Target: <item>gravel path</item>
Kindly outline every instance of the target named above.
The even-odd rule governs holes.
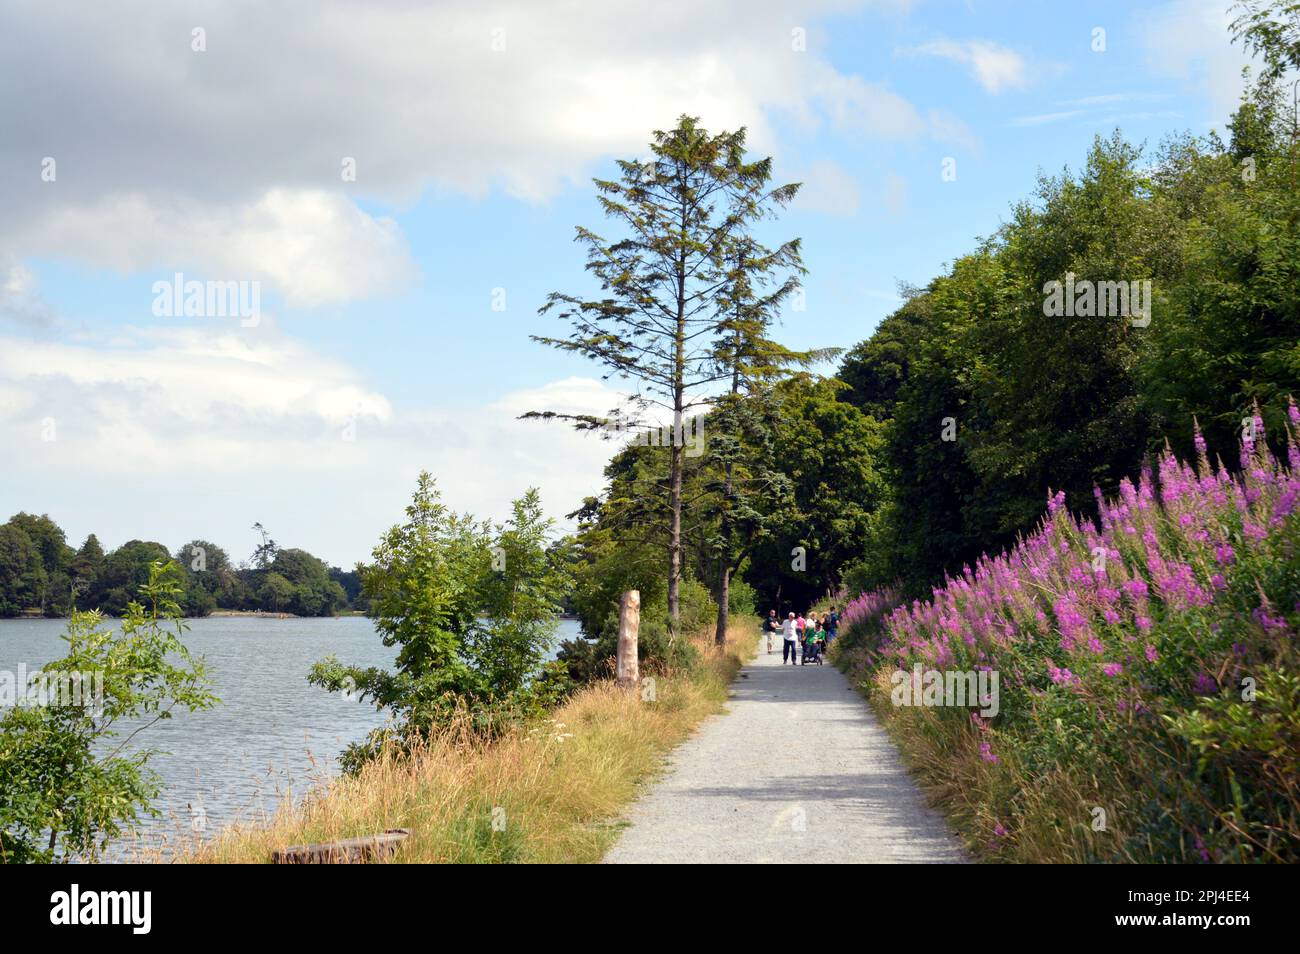
[[[761,653],[738,674],[726,713],[706,721],[697,734],[672,753],[667,773],[631,807],[629,826],[605,859],[605,863],[767,863],[958,862],[966,860],[960,845],[937,813],[928,808],[885,733],[844,675],[832,666],[781,666],[780,655]]]

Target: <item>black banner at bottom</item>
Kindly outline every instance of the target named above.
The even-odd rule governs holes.
[[[422,922],[451,920],[492,930],[573,919],[590,931],[614,923],[711,919],[732,933],[748,934],[753,909],[760,913],[752,928],[767,931],[768,912],[810,913],[852,929],[858,917],[867,933],[878,923],[926,933],[967,924],[980,935],[989,930],[1004,938],[1135,936],[1234,943],[1262,929],[1284,937],[1295,916],[1291,895],[1293,872],[1280,867],[1118,866],[890,866],[826,867],[793,874],[763,870],[721,873],[717,870],[637,871],[605,870],[597,879],[585,872],[523,867],[466,870],[423,866],[72,866],[0,869],[0,908],[8,942],[74,933],[77,940],[108,939],[130,946],[158,941],[248,939],[252,930],[259,941],[392,929],[401,933]],[[625,876],[633,901],[614,889]],[[808,898],[815,899],[813,912],[801,911]]]

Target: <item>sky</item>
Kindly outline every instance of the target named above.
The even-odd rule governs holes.
[[[605,414],[619,398],[596,366],[529,340],[564,328],[537,311],[550,291],[590,292],[575,226],[605,229],[590,178],[615,176],[614,160],[645,158],[650,134],[690,113],[712,131],[746,126],[752,152],[773,157],[776,179],[804,183],[798,200],[771,228],[771,238],[801,237],[808,271],[802,305],[785,313],[776,336],[793,347],[853,347],[899,304],[898,283],[924,284],[997,228],[1043,175],[1079,168],[1094,137],[1117,130],[1151,150],[1170,134],[1221,132],[1241,90],[1245,55],[1228,39],[1229,0],[1070,3],[914,0],[665,0],[652,4],[583,0],[411,0],[235,2],[4,0],[0,23],[0,519],[20,510],[51,515],[76,547],[92,531],[108,549],[135,538],[177,547],[199,537],[247,558],[260,521],[281,545],[304,548],[341,567],[365,559],[385,528],[401,520],[420,469],[431,471],[451,508],[498,520],[534,485],[561,530],[584,496],[599,493],[611,443],[517,416],[534,408]],[[237,283],[247,307],[236,315],[194,315],[169,307],[187,283]]]

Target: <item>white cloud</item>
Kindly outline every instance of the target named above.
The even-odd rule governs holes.
[[[1188,80],[1195,84],[1206,98],[1211,111],[1208,121],[1215,124],[1223,123],[1238,103],[1243,87],[1241,69],[1252,61],[1240,46],[1232,43],[1229,26],[1235,16],[1229,5],[1219,0],[1175,0],[1155,9],[1137,14],[1134,27],[1147,52],[1146,63],[1154,75]]]
[[[1017,126],[1033,126],[1062,121],[1084,115],[1087,111],[1080,109],[1074,109],[1041,114],[1029,115],[1013,118],[1008,125]]]
[[[19,263],[11,261],[6,267],[0,258],[0,319],[30,329],[42,329],[50,326],[54,319],[53,312],[39,296],[36,275],[31,269]]]
[[[818,160],[802,171],[790,177],[803,183],[793,205],[794,209],[828,215],[850,217],[856,214],[860,205],[860,189],[858,183],[846,169],[832,160]]]
[[[38,419],[53,417],[69,440],[61,441],[69,471],[102,470],[166,471],[174,467],[222,468],[238,462],[227,454],[232,442],[256,446],[332,434],[354,415],[384,422],[393,416],[388,400],[365,387],[348,367],[317,356],[296,340],[275,334],[268,323],[254,336],[220,328],[128,329],[108,339],[92,335],[73,343],[0,338],[0,384],[23,389],[29,420],[7,419],[6,446],[23,446],[22,430]],[[119,439],[132,438],[132,454],[118,453]]]
[[[915,52],[944,58],[968,66],[976,79],[986,91],[995,94],[1008,89],[1023,88],[1027,85],[1026,62],[1021,55],[1010,49],[990,41],[977,39],[962,41],[941,38],[918,46]]]
[[[878,0],[726,0],[714,3],[666,0],[645,16],[599,0],[459,0],[434,4],[376,0],[362,7],[340,0],[292,0],[272,5],[140,1],[126,9],[99,4],[78,7],[72,22],[57,3],[0,7],[0,86],[24,93],[0,99],[0,208],[0,256],[70,258],[113,269],[188,267],[212,279],[258,274],[294,306],[344,302],[390,288],[411,271],[405,244],[392,221],[360,211],[358,200],[401,206],[431,187],[478,196],[494,188],[531,201],[546,200],[567,183],[584,180],[600,158],[643,150],[648,130],[669,126],[683,110],[700,115],[712,129],[748,125],[755,148],[776,151],[772,117],[884,139],[909,139],[934,133],[907,100],[880,83],[840,72],[814,50],[793,51],[790,30],[833,13],[873,6],[894,12],[900,4]],[[40,160],[47,155],[58,162],[55,182],[40,181]],[[206,30],[206,51],[190,48],[195,25]],[[340,179],[345,157],[356,162],[355,182]]]
[[[435,473],[449,506],[485,517],[503,518],[510,500],[536,485],[551,516],[560,517],[599,489],[612,444],[559,423],[517,419],[533,408],[602,415],[618,403],[620,394],[596,379],[572,378],[513,392],[482,405],[398,410],[347,366],[317,354],[298,340],[278,334],[269,322],[253,331],[215,324],[195,327],[131,329],[108,338],[94,333],[67,344],[0,337],[0,444],[8,452],[0,492],[12,507],[51,513],[77,541],[93,531],[110,547],[136,536],[159,539],[172,548],[196,535],[233,547],[253,521],[275,514],[275,537],[341,563],[365,556],[381,528],[397,521],[421,468]]]
[[[264,281],[282,293],[289,307],[342,303],[399,289],[414,273],[404,238],[393,219],[368,216],[343,196],[316,189],[273,189],[251,202],[224,203],[175,197],[151,197],[138,193],[107,196],[90,205],[60,206],[26,229],[21,241],[28,254],[77,260],[126,272],[146,270],[196,269],[216,279]]]

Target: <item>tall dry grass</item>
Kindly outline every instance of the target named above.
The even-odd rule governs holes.
[[[1089,772],[1065,766],[1033,774],[1033,785],[1025,785],[1030,774],[1010,752],[992,767],[979,753],[980,733],[968,723],[946,718],[934,707],[895,707],[890,700],[892,685],[889,671],[871,671],[858,660],[861,650],[847,650],[836,660],[846,672],[865,677],[854,680],[898,749],[907,768],[932,805],[940,809],[972,855],[980,860],[1016,863],[1088,863],[1096,860],[1099,853],[1135,863],[1146,860],[1129,852],[1127,818],[1131,817],[1131,805],[1123,795],[1127,788],[1100,763]],[[992,807],[1017,804],[1016,831],[1007,831],[1002,825],[1003,819]],[[1094,810],[1104,806],[1105,816],[1096,815]]]
[[[485,743],[455,725],[430,740],[410,759],[384,758],[366,767],[358,776],[334,779],[297,803],[287,799],[267,823],[235,827],[177,857],[191,863],[268,863],[274,849],[291,845],[326,842],[402,827],[412,830],[393,860],[411,863],[596,862],[605,854],[619,832],[619,817],[642,785],[660,770],[665,753],[685,739],[704,718],[723,709],[734,673],[756,646],[756,627],[746,623],[733,627],[726,650],[719,650],[704,636],[695,639],[699,660],[688,669],[656,674],[654,702],[604,681],[579,690],[548,719]]]

